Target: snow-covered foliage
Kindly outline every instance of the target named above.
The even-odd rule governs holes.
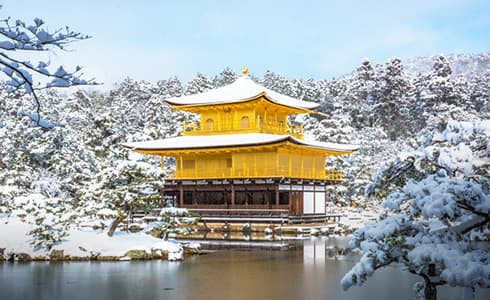
[[[385,199],[383,205],[386,210],[378,222],[369,224],[355,232],[349,246],[363,250],[363,258],[342,278],[342,286],[346,289],[354,285],[361,285],[378,269],[395,262],[404,264],[408,271],[423,277],[424,296],[431,299],[435,297],[437,285],[448,284],[453,286],[476,287],[490,287],[490,252],[472,241],[481,232],[488,233],[490,226],[490,120],[476,122],[449,122],[446,129],[442,131],[427,130],[420,135],[420,147],[400,154],[394,162],[377,174],[374,183],[367,188],[367,195]]]
[[[68,71],[62,66],[52,68],[49,61],[35,61],[25,60],[26,53],[43,53],[48,51],[63,50],[75,41],[87,39],[89,36],[73,31],[68,27],[57,29],[53,31],[49,30],[42,19],[36,18],[30,23],[20,20],[13,20],[9,17],[0,20],[0,69],[0,73],[7,79],[5,83],[7,87],[6,92],[12,92],[21,91],[29,95],[32,102],[25,110],[19,111],[19,114],[28,116],[34,124],[46,128],[52,128],[54,124],[40,118],[41,101],[38,95],[39,91],[47,88],[58,87],[66,87],[93,84],[93,80],[82,79],[81,67],[77,66],[74,70]]]
[[[160,218],[161,224],[156,228],[160,231],[161,237],[165,240],[167,240],[169,236],[177,235],[186,235],[191,233],[190,229],[187,225],[192,225],[197,224],[198,219],[192,216],[190,212],[186,209],[182,208],[168,207],[170,208],[163,208],[160,212]]]
[[[200,73],[188,85],[175,77],[153,83],[127,78],[107,94],[80,90],[66,96],[52,90],[38,91],[39,99],[51,110],[43,117],[56,126],[32,127],[37,117],[32,115],[30,96],[20,92],[7,93],[9,86],[0,85],[0,211],[12,214],[15,210],[14,199],[39,194],[36,183],[41,175],[55,182],[60,191],[57,195],[43,194],[45,202],[54,197],[63,203],[64,211],[74,210],[76,217],[70,222],[71,226],[89,225],[107,230],[115,218],[129,217],[135,209],[150,208],[161,204],[159,187],[168,170],[160,171],[160,159],[131,153],[119,146],[121,142],[149,140],[181,135],[182,121],[195,121],[195,115],[174,111],[162,99],[207,90],[230,83],[238,76],[231,69],[225,69],[221,74],[208,78]],[[327,168],[344,170],[345,180],[341,185],[330,185],[331,199],[341,205],[365,205],[365,185],[371,181],[375,170],[408,146],[416,146],[416,133],[424,129],[428,131],[446,127],[448,119],[475,120],[488,119],[490,111],[490,72],[479,72],[460,78],[456,71],[448,72],[455,60],[439,58],[430,59],[428,70],[416,75],[407,71],[411,66],[393,58],[385,65],[375,65],[366,58],[353,73],[334,80],[289,79],[269,71],[256,80],[261,84],[278,92],[303,100],[319,102],[321,112],[333,116],[329,119],[319,115],[302,115],[291,122],[303,122],[306,138],[325,141],[358,144],[362,147],[355,155],[327,159]],[[379,118],[381,111],[388,115]],[[113,212],[108,215],[100,212]]]
[[[447,61],[451,66],[452,72],[455,77],[461,76],[465,78],[471,78],[488,71],[490,67],[490,52],[475,54],[450,54],[444,55]],[[418,74],[423,74],[429,72],[434,62],[440,54],[436,56],[418,57],[410,58],[406,60],[406,72],[411,76],[415,76]]]

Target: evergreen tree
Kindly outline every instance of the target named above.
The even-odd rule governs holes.
[[[367,195],[385,199],[383,204],[386,210],[377,223],[369,224],[355,232],[349,245],[354,248],[360,248],[363,252],[362,259],[342,278],[342,285],[346,289],[354,285],[362,285],[376,270],[393,263],[402,263],[408,272],[421,276],[423,281],[415,286],[416,290],[423,295],[425,299],[436,299],[437,286],[447,284],[472,288],[490,286],[490,256],[487,250],[473,247],[470,241],[482,230],[490,230],[490,193],[488,144],[490,135],[489,121],[475,123],[471,122],[449,122],[447,128],[441,132],[433,132],[430,128],[421,134],[421,144],[418,149],[401,154],[393,163],[382,169],[371,186],[367,190]]]
[[[196,77],[191,80],[187,85],[185,89],[185,95],[189,95],[201,93],[213,89],[213,85],[211,81],[206,76],[201,73],[197,73]]]
[[[236,73],[230,68],[225,68],[221,73],[213,78],[212,83],[213,87],[216,88],[222,87],[226,85],[228,85],[234,82],[238,77]]]
[[[374,125],[381,126],[385,129],[391,139],[394,140],[400,135],[406,133],[407,129],[404,123],[410,116],[408,114],[412,106],[412,102],[408,95],[411,87],[410,82],[404,73],[402,63],[399,58],[391,58],[386,64],[384,69],[377,73],[373,114],[374,114]]]

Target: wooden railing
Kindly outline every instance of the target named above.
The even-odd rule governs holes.
[[[343,180],[343,170],[326,170],[324,174],[314,173],[312,169],[304,169],[303,172],[296,170],[294,174],[289,175],[287,168],[277,168],[266,170],[262,170],[260,174],[251,170],[247,169],[235,170],[234,175],[231,168],[225,170],[219,170],[201,169],[183,172],[181,171],[177,172],[174,170],[171,172],[167,172],[167,179],[196,179],[200,178],[211,179],[258,178],[288,177],[294,178],[315,179],[325,179],[329,181],[333,181],[338,182]]]
[[[302,124],[298,125],[294,125],[289,123],[285,124],[279,122],[257,123],[253,123],[248,126],[244,127],[240,123],[236,122],[225,124],[214,124],[208,128],[203,128],[200,126],[200,122],[188,122],[184,121],[183,126],[183,136],[211,135],[230,134],[252,133],[256,132],[261,133],[284,134],[288,134],[300,139],[303,139],[303,128]]]

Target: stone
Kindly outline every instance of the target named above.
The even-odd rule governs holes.
[[[182,248],[179,248],[179,250],[170,252],[168,252],[168,260],[171,261],[182,261],[184,258],[184,252]]]
[[[65,261],[89,261],[90,257],[86,256],[65,256]]]
[[[144,250],[128,250],[130,251],[126,252],[124,256],[130,257],[133,260],[146,260],[150,258],[150,255]]]
[[[47,261],[49,260],[46,256],[40,255],[36,256],[34,256],[32,260],[35,261]]]
[[[32,257],[29,254],[25,253],[18,253],[16,256],[16,260],[19,262],[30,262],[32,261]]]
[[[119,256],[98,256],[97,259],[99,261],[119,261],[121,257]]]
[[[163,237],[165,233],[165,231],[158,227],[155,227],[145,233],[151,236],[159,239]]]
[[[162,259],[162,251],[159,249],[151,249],[151,258],[154,259]]]
[[[137,224],[131,224],[128,228],[129,231],[133,233],[139,232],[143,230],[143,227],[141,225]]]
[[[191,247],[187,245],[183,245],[182,248],[183,246],[184,255],[188,256],[193,255],[199,255],[201,251],[200,247]]]
[[[169,251],[162,251],[161,253],[161,257],[160,259],[164,260],[168,260],[169,255],[168,252]]]
[[[63,261],[64,259],[64,250],[52,250],[50,254],[50,261]]]

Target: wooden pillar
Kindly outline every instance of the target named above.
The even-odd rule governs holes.
[[[300,156],[301,155],[301,178],[304,178],[304,156],[301,152]]]
[[[234,206],[235,204],[235,192],[234,185],[232,182],[231,187],[231,205]]]
[[[267,116],[267,110],[265,110],[264,113],[264,123],[266,128],[269,129],[271,128],[268,127]]]
[[[217,113],[217,128],[214,130],[218,129],[216,130],[221,130],[223,129],[221,115],[221,110],[218,110]]]
[[[180,182],[179,187],[179,207],[183,207],[184,194],[182,182],[181,184]]]
[[[179,156],[179,162],[180,168],[177,169],[180,169],[180,172],[177,172],[181,174],[176,176],[179,176],[177,177],[178,179],[180,175],[181,178],[185,176],[184,171],[183,164],[183,160],[182,156]],[[177,162],[176,163],[177,165]]]
[[[296,206],[297,206],[295,194],[297,193],[295,192],[290,190],[288,193],[289,201],[289,213],[293,213],[291,214],[296,215]]]
[[[276,185],[275,188],[275,204],[277,208],[279,205],[279,185]]]
[[[314,156],[312,156],[312,166],[311,177],[309,178],[317,178],[315,172],[315,165],[316,157]]]

